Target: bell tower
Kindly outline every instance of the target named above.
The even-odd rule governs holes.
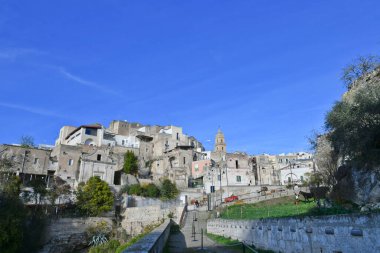
[[[215,142],[214,149],[215,152],[219,152],[226,153],[226,145],[224,135],[220,128],[219,128],[215,138]]]

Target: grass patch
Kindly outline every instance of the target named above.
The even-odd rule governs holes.
[[[356,210],[351,209],[347,209],[337,205],[330,208],[318,208],[315,202],[306,202],[300,201],[298,205],[294,204],[294,197],[283,197],[252,204],[246,204],[234,205],[227,207],[223,210],[221,214],[221,218],[228,219],[250,219],[273,218],[285,217],[304,216],[314,216],[325,215],[342,214],[355,212]]]
[[[161,224],[161,223],[159,224],[150,225],[146,227],[145,226],[144,232],[132,238],[126,243],[121,245],[116,249],[115,253],[120,253],[124,251],[127,248],[136,243],[141,239],[152,231]]]
[[[227,248],[232,249],[237,252],[243,252],[243,250],[242,246],[238,240],[232,240],[232,239],[217,235],[209,233],[205,234],[212,240],[218,244],[224,246],[229,247]],[[239,244],[240,245],[235,245],[235,244]],[[236,246],[231,246],[234,245]]]
[[[115,253],[120,253],[126,249],[127,248],[134,244],[144,237],[144,236],[148,234],[150,232],[145,232],[141,234],[134,237],[129,241],[126,243],[121,245],[116,249]]]
[[[217,235],[209,233],[207,233],[207,236],[212,240],[218,244],[228,246],[233,245],[239,243],[241,243],[237,240],[232,240],[232,239]]]
[[[233,240],[230,238],[228,238],[221,236],[209,233],[207,233],[207,236],[212,240],[218,244],[224,246],[228,246],[226,247],[237,244],[240,242],[237,240]],[[229,249],[233,249],[236,252],[244,252],[243,250],[243,246],[240,244],[235,246],[229,247]],[[267,250],[261,250],[254,247],[253,247],[257,252],[262,253],[274,253],[273,251]],[[250,253],[252,251],[246,248],[245,251],[246,252]]]

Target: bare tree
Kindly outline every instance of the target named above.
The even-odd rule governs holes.
[[[353,61],[354,62],[350,64],[343,68],[342,78],[341,78],[348,90],[352,88],[352,84],[360,77],[372,71],[379,66],[380,66],[380,60],[379,56],[371,55],[367,56],[360,56]]]
[[[317,164],[316,172],[319,176],[323,184],[330,187],[336,184],[335,176],[338,166],[338,155],[331,146],[331,142],[328,140],[328,136],[325,134],[318,136],[316,141],[315,158],[316,166]]]
[[[31,136],[25,135],[20,138],[20,143],[22,147],[27,147],[25,148],[33,147],[35,146],[34,142],[34,138]]]

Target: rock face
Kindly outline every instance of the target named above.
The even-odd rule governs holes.
[[[332,195],[334,199],[342,200],[346,200],[350,201],[359,205],[366,205],[370,204],[372,205],[380,203],[380,167],[369,169],[362,169],[351,167],[346,167],[342,166],[338,169],[337,176],[336,174],[338,183],[334,187]]]
[[[112,228],[112,223],[111,219],[107,218],[89,217],[91,218],[64,218],[52,221],[47,227],[45,236],[44,241],[44,246],[40,253],[69,253],[79,251],[87,247],[88,247],[89,239],[86,231],[89,227],[94,226],[99,222],[104,221]]]

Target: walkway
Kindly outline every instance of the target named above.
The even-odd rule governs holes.
[[[179,253],[206,252],[215,253],[219,252],[232,253],[236,253],[243,252],[242,250],[225,246],[218,245],[204,234],[203,237],[203,251],[201,245],[201,228],[205,233],[207,226],[207,220],[209,217],[209,211],[208,213],[205,205],[195,210],[187,212],[184,227],[180,231],[176,232],[172,232],[168,240],[167,245],[168,250],[167,253]],[[287,196],[294,194],[292,191],[285,191],[283,192],[278,192],[263,196],[255,196],[253,197],[245,196],[241,199],[246,203],[254,203],[276,198]],[[194,220],[195,234],[195,239],[192,232],[193,222]],[[228,206],[234,204],[233,202],[229,203],[223,203],[222,206]]]
[[[209,213],[206,211],[196,211],[187,212],[187,214],[184,227],[178,232],[171,233],[167,243],[169,253],[181,253],[204,252],[216,253],[218,252],[235,253],[242,252],[242,251],[218,245],[210,239],[204,234],[203,239],[203,251],[201,245],[201,228],[205,233],[207,225],[207,220],[209,217]],[[193,227],[193,222],[194,220],[195,234],[195,239],[192,233]]]

